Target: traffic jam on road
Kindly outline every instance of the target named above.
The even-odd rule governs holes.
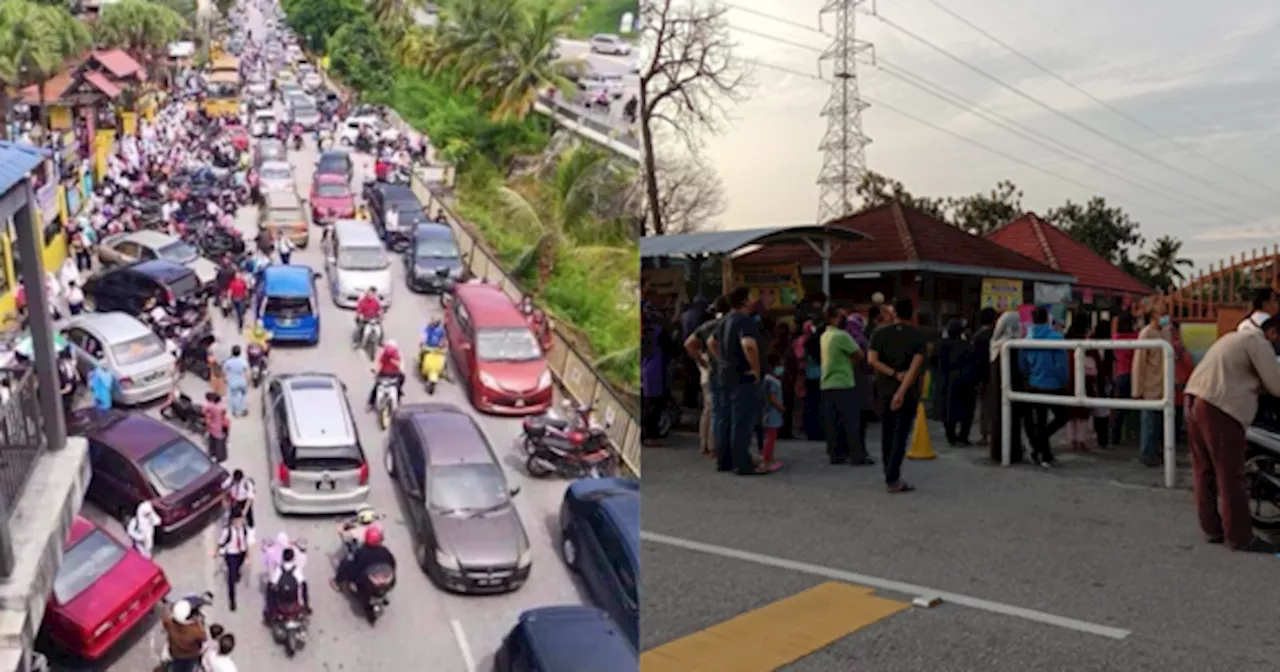
[[[58,275],[55,323],[63,378],[85,393],[68,419],[69,430],[89,440],[92,477],[84,510],[71,527],[41,633],[40,647],[57,669],[188,669],[230,632],[239,670],[289,663],[301,669],[622,670],[638,668],[639,483],[621,475],[618,453],[588,407],[562,399],[547,367],[549,319],[496,285],[470,278],[450,227],[428,216],[407,175],[432,175],[428,143],[388,124],[383,110],[351,107],[329,88],[288,31],[278,5],[242,3],[205,70],[182,73],[157,116],[118,142],[92,212],[70,229],[78,253]],[[394,646],[368,646],[367,636]]]

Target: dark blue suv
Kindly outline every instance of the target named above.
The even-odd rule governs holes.
[[[637,480],[623,478],[581,479],[568,486],[560,512],[561,546],[562,555],[567,565],[579,574],[593,602],[606,611],[625,633],[634,647],[638,647],[639,613],[638,594],[640,530],[640,486]]]
[[[494,672],[630,672],[639,670],[638,654],[607,614],[597,608],[582,606],[553,606],[534,609],[524,612],[495,655]]]

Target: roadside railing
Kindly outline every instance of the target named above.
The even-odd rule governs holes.
[[[1020,403],[1067,407],[1100,408],[1163,412],[1163,425],[1164,479],[1166,488],[1174,488],[1176,483],[1175,386],[1174,348],[1165,340],[1053,340],[1019,339],[1006,342],[1001,346],[1000,361],[1002,379],[1001,412],[1002,465],[1008,467],[1012,463],[1013,415],[1013,403]],[[1163,398],[1158,400],[1105,398],[1089,397],[1086,392],[1085,353],[1090,350],[1141,350],[1160,349],[1163,353]],[[1038,350],[1074,350],[1074,389],[1070,394],[1060,395],[1015,391],[1013,387],[1011,359],[1017,349]]]
[[[540,95],[535,105],[535,110],[549,116],[563,127],[585,138],[603,146],[617,154],[636,162],[640,161],[641,151],[639,138],[633,134],[614,125],[603,121],[593,115],[573,106],[565,104],[564,101],[544,95]]]
[[[0,501],[4,502],[0,516],[0,577],[7,577],[12,573],[14,563],[12,538],[9,527],[11,515],[24,490],[37,461],[46,448],[46,436],[41,420],[41,412],[34,371],[0,370],[0,381],[8,382],[8,395],[0,394]]]
[[[634,476],[640,476],[641,437],[637,411],[625,396],[616,391],[605,378],[591,367],[589,359],[581,354],[560,328],[552,326],[553,344],[546,354],[548,367],[563,393],[575,402],[592,405],[595,410],[593,416],[608,426],[607,431],[618,450],[624,467]],[[518,285],[505,271],[496,257],[486,249],[474,229],[455,214],[431,186],[415,175],[413,181],[413,189],[429,213],[439,213],[435,218],[448,224],[454,232],[462,258],[471,276],[498,286],[515,302],[519,303],[525,295]]]

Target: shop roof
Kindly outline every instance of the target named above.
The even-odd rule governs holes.
[[[803,241],[807,239],[828,239],[838,242],[860,241],[870,237],[857,230],[825,226],[791,226],[704,232],[658,236],[645,236],[640,239],[640,257],[645,258],[730,254],[747,246],[777,243],[797,243],[812,251]]]
[[[75,76],[74,68],[68,68],[40,85],[30,85],[21,90],[20,98],[23,103],[30,105],[39,105],[42,101],[47,104],[56,103],[73,83]],[[41,94],[40,88],[43,88],[43,98]]]
[[[997,244],[966,232],[927,213],[895,201],[869,208],[843,219],[832,222],[831,227],[852,229],[867,234],[871,240],[864,244],[842,247],[833,254],[831,264],[834,272],[930,270],[941,273],[976,275],[1002,275],[1010,278],[1051,282],[1071,282],[1075,279],[1056,269]],[[805,267],[818,265],[819,257],[806,246],[777,245],[745,255],[739,262],[754,264],[778,264],[798,261]]]
[[[987,239],[1027,257],[1034,259],[1056,270],[1076,277],[1075,285],[1096,289],[1141,294],[1151,294],[1151,289],[1072,238],[1064,231],[1046,222],[1033,213],[1027,213],[987,235]]]
[[[121,88],[110,80],[107,76],[97,72],[88,72],[84,74],[84,79],[92,84],[109,98],[115,99],[121,92]]]
[[[142,78],[144,74],[142,66],[124,50],[118,49],[97,50],[92,53],[92,58],[96,61],[114,77],[120,79],[135,77]]]
[[[33,146],[9,141],[0,141],[0,195],[5,194],[24,179],[51,155],[46,151]]]

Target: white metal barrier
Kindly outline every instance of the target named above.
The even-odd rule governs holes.
[[[1174,487],[1176,478],[1175,393],[1174,349],[1170,343],[1162,339],[1142,340],[1052,340],[1018,339],[1003,343],[1000,355],[1001,362],[1002,390],[1001,396],[1002,464],[1007,467],[1011,464],[1012,442],[1014,436],[1012,404],[1016,402],[1052,405],[1056,406],[1148,411],[1163,411],[1164,463],[1164,481],[1167,488]],[[1084,352],[1090,350],[1141,350],[1158,349],[1163,350],[1164,370],[1164,394],[1161,400],[1097,398],[1086,395]],[[1071,394],[1059,395],[1014,391],[1012,385],[1012,359],[1017,349],[1056,350],[1074,350],[1076,354],[1074,365],[1075,388]]]

